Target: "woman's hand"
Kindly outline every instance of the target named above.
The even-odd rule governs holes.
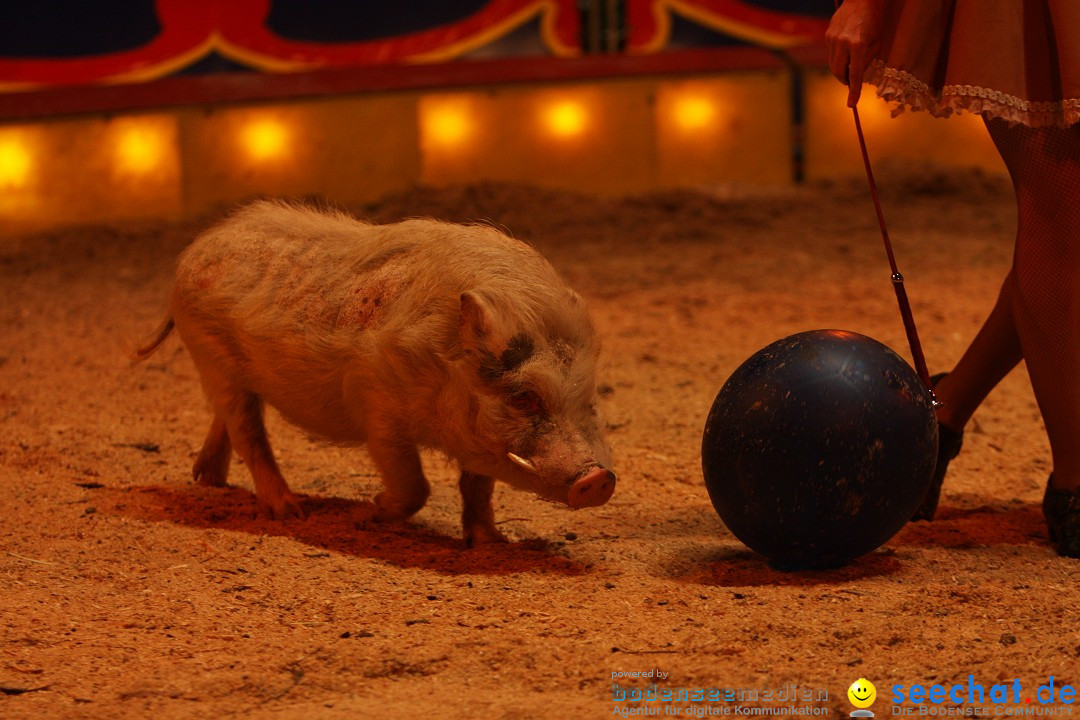
[[[885,0],[844,0],[833,16],[826,33],[830,69],[837,79],[849,86],[848,107],[855,107],[859,98],[865,72],[878,50],[883,23]]]

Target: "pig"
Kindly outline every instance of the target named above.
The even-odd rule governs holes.
[[[421,467],[419,448],[435,448],[459,464],[463,531],[466,544],[506,541],[495,522],[492,500],[495,479],[574,509],[603,505],[612,496],[616,481],[597,396],[598,341],[583,301],[534,248],[489,226],[453,224],[430,219],[411,219],[393,224],[372,224],[343,213],[276,201],[261,201],[246,206],[200,235],[180,254],[168,315],[155,337],[135,354],[147,358],[175,328],[193,360],[214,416],[191,473],[198,483],[225,486],[233,448],[251,471],[260,512],[276,519],[303,516],[298,497],[291,492],[274,459],[263,421],[264,403],[273,407],[290,423],[331,443],[365,445],[384,482],[375,500],[375,521],[408,519],[425,505],[431,489]]]

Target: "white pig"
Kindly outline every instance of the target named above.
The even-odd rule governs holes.
[[[387,225],[370,224],[340,213],[264,201],[249,205],[199,236],[180,256],[168,317],[153,341],[136,354],[148,357],[175,327],[191,355],[215,415],[193,469],[194,479],[207,485],[224,486],[234,447],[252,473],[260,510],[276,519],[302,515],[298,497],[291,493],[274,460],[262,419],[264,401],[294,425],[334,443],[365,444],[383,479],[385,488],[375,499],[377,520],[400,520],[415,514],[425,503],[431,490],[421,468],[418,448],[436,448],[459,463],[465,542],[505,541],[495,524],[491,500],[495,478],[574,508],[603,505],[616,486],[596,393],[597,340],[581,298],[564,284],[549,263],[531,247],[488,226],[463,226],[420,218]]]

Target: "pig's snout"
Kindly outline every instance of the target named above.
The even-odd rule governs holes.
[[[588,471],[573,482],[568,491],[567,505],[575,509],[599,506],[605,504],[613,494],[616,482],[616,475],[611,471],[601,466],[597,466]]]

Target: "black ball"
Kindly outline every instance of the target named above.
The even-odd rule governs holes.
[[[936,461],[938,434],[932,398],[914,370],[887,346],[865,336],[843,330],[818,330],[796,334],[772,343],[749,358],[733,373],[716,396],[704,429],[702,452],[704,478],[713,505],[728,528],[742,542],[785,570],[838,567],[886,542],[911,518],[928,489]]]

